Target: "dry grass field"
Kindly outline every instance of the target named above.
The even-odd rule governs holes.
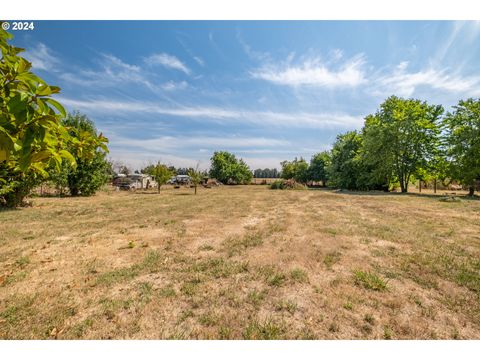
[[[328,190],[282,191],[260,186],[224,187],[200,190],[196,197],[190,189],[167,189],[159,195],[155,193],[103,192],[92,198],[34,198],[34,207],[0,212],[0,338],[5,339],[418,339],[480,339],[480,201],[464,199],[457,202],[446,202],[430,195],[337,192]]]

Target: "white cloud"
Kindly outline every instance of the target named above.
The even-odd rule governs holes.
[[[292,65],[289,60],[285,65],[280,66],[268,64],[258,69],[251,71],[251,77],[268,81],[278,84],[296,87],[301,86],[309,86],[333,88],[346,87],[354,87],[367,82],[363,68],[365,61],[363,55],[357,55],[336,67],[330,66],[330,68],[318,58],[308,59],[297,65]]]
[[[291,113],[267,111],[237,110],[228,108],[214,107],[179,107],[175,108],[165,107],[154,103],[138,101],[133,102],[108,100],[76,100],[65,98],[58,99],[67,107],[95,113],[123,114],[127,112],[165,115],[183,117],[189,118],[195,120],[211,119],[217,122],[236,121],[259,125],[279,127],[310,128],[328,129],[335,128],[359,128],[363,122],[362,117],[339,113],[309,113],[303,112]]]
[[[188,83],[184,81],[179,82],[169,81],[160,85],[162,89],[167,91],[182,90],[188,87]]]
[[[107,87],[125,83],[137,83],[142,84],[150,88],[154,87],[142,70],[139,66],[129,64],[114,56],[109,54],[101,54],[98,60],[100,68],[99,70],[81,69],[73,73],[64,73],[60,75],[61,78],[68,82],[84,86],[94,86],[92,85]]]
[[[289,145],[289,141],[260,137],[243,137],[231,136],[227,137],[223,136],[219,137],[213,136],[164,136],[148,139],[133,139],[114,135],[110,137],[111,142],[118,146],[125,148],[132,148],[130,147],[140,148],[152,151],[162,152],[174,150],[182,150],[190,148],[198,148],[200,147],[213,149],[224,148],[237,148],[237,149],[253,147],[268,147],[285,146]]]
[[[191,73],[190,69],[175,56],[164,53],[161,53],[152,55],[145,59],[145,62],[150,65],[161,65],[165,67],[181,71],[188,75]]]
[[[39,70],[54,71],[58,71],[58,67],[61,63],[57,57],[53,55],[51,50],[46,45],[42,43],[38,43],[35,47],[25,51],[24,54],[19,54],[32,63],[32,68]]]
[[[451,93],[455,93],[468,95],[472,95],[480,94],[480,76],[475,76],[465,77],[457,73],[450,72],[446,69],[438,70],[439,69],[430,68],[413,72],[407,72],[408,62],[402,62],[390,73],[381,76],[375,80],[375,88],[374,93],[381,95],[388,93],[392,93],[406,97],[411,96],[422,87],[428,87],[432,89]]]
[[[203,67],[204,65],[205,67],[205,62],[201,57],[195,56],[193,58],[197,63]]]

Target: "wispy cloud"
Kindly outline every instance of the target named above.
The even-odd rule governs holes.
[[[109,87],[121,83],[139,83],[151,87],[154,85],[147,79],[147,77],[139,66],[126,63],[114,55],[108,54],[100,54],[99,58],[95,60],[98,64],[99,69],[78,69],[75,73],[69,72],[62,73],[60,77],[69,82],[80,85],[87,86],[96,85],[104,87]]]
[[[408,72],[408,62],[402,62],[390,73],[379,76],[374,83],[375,88],[374,93],[381,95],[388,93],[393,93],[402,96],[411,96],[422,87],[427,87],[430,89],[458,94],[463,94],[469,96],[475,96],[480,94],[480,76],[473,76],[465,77],[460,74],[447,69],[435,69],[431,67],[423,70]]]
[[[203,67],[204,65],[205,67],[205,62],[202,58],[198,56],[194,56],[193,58],[197,63]]]
[[[249,58],[255,60],[264,61],[270,58],[270,54],[267,52],[262,52],[254,50],[244,39],[239,29],[237,29],[236,36],[237,40]]]
[[[105,100],[77,100],[65,98],[61,98],[62,103],[69,107],[92,113],[98,113],[121,114],[133,112],[138,113],[167,115],[172,116],[189,118],[195,121],[210,119],[228,124],[240,120],[244,123],[265,126],[283,127],[328,129],[335,128],[357,128],[361,126],[363,120],[361,116],[353,116],[348,114],[338,113],[310,113],[302,112],[292,113],[268,111],[246,110],[240,110],[228,108],[203,106],[171,108],[148,102],[138,101],[131,102],[127,101]]]
[[[188,83],[184,81],[179,82],[169,81],[164,83],[160,85],[162,89],[167,91],[180,90],[186,89],[188,87]]]
[[[172,69],[181,71],[188,75],[191,73],[191,70],[182,62],[176,57],[172,55],[165,53],[161,53],[157,54],[154,54],[146,58],[145,57],[145,62],[150,65],[160,65]]]
[[[51,71],[55,72],[60,70],[58,68],[61,63],[60,59],[53,54],[52,50],[42,43],[38,43],[37,45],[27,50],[21,55],[31,62],[33,68],[39,70]]]
[[[340,64],[328,64],[324,62],[319,58],[304,59],[303,63],[293,65],[290,61],[283,65],[277,65],[267,64],[258,69],[253,70],[250,74],[254,78],[269,81],[278,84],[296,87],[301,86],[310,86],[331,88],[354,87],[367,82],[364,69],[365,60],[363,55],[358,55]]]

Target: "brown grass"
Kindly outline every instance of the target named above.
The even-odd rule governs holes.
[[[32,208],[0,212],[0,338],[5,339],[317,339],[393,339],[480,338],[480,201],[464,199],[458,202],[441,202],[440,197],[375,193],[354,193],[323,190],[295,191],[272,191],[264,186],[225,186],[213,189],[200,189],[196,197],[191,189],[162,189],[162,193],[103,192],[92,198],[36,198]]]

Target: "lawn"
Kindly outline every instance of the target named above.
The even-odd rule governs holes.
[[[252,185],[201,189],[196,197],[191,189],[167,188],[160,193],[102,192],[91,198],[33,198],[33,207],[0,212],[0,338],[5,339],[428,339],[480,339],[480,200],[442,201],[442,197],[430,195],[338,192],[329,190],[281,191]]]

